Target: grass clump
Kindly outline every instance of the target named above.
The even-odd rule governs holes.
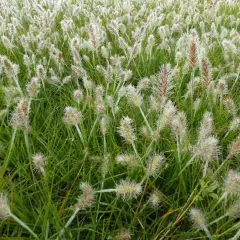
[[[239,239],[239,225],[240,171],[239,167],[240,139],[239,95],[240,53],[240,4],[236,1],[160,1],[107,1],[31,1],[2,0],[0,4],[0,125],[0,233],[3,238],[68,239],[186,239]]]

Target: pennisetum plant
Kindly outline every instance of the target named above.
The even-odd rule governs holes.
[[[204,216],[201,210],[197,208],[191,208],[189,213],[191,221],[193,222],[195,228],[202,230],[203,230],[208,238],[208,239],[212,239],[212,237],[206,225],[206,221]]]
[[[51,239],[56,235],[60,239],[70,238],[93,239],[181,239],[202,238],[194,234],[203,231],[208,239],[216,238],[237,240],[240,236],[239,223],[233,223],[239,216],[239,167],[237,163],[240,152],[239,90],[240,67],[239,62],[239,1],[234,0],[222,1],[192,1],[176,0],[162,1],[146,0],[102,1],[0,0],[0,126],[0,143],[9,147],[0,150],[0,166],[2,157],[3,168],[0,172],[0,188],[13,189],[22,199],[31,198],[29,209],[36,209],[38,213],[36,224],[39,236],[34,233],[20,218],[24,220],[24,211],[17,217],[11,211],[6,195],[0,192],[0,218],[12,220],[0,225],[0,235],[6,238],[23,237]],[[56,125],[58,112],[62,117],[62,122],[77,133],[84,151],[79,151],[78,144],[71,144],[74,139]],[[64,209],[70,197],[74,197],[76,193],[78,197],[71,208],[68,219],[61,225]],[[184,223],[188,222],[188,210],[196,231],[188,231]],[[213,219],[208,225],[203,213],[209,210]],[[30,162],[25,162],[22,150],[25,144]],[[80,179],[80,192],[73,193],[74,185]],[[47,158],[36,149],[42,149],[53,161],[47,163]],[[14,221],[19,223],[28,233],[15,226]],[[16,138],[24,133],[23,143]],[[29,177],[28,167],[36,174]],[[191,208],[194,203],[203,208]],[[62,195],[67,188],[67,193],[62,200]],[[54,205],[59,206],[59,211],[54,210]],[[43,184],[38,185],[36,176]],[[118,206],[121,199],[126,203]],[[217,188],[211,181],[218,182]]]
[[[81,119],[82,119],[82,114],[76,108],[72,107],[68,106],[70,107],[66,107],[64,110],[63,122],[64,122],[66,126],[75,126],[76,129],[81,141],[83,145],[84,146],[85,146],[85,142],[81,131],[78,124],[79,124]]]
[[[64,228],[60,231],[59,236],[57,239],[61,238],[61,237],[64,233],[65,229],[68,228],[76,216],[79,211],[83,211],[89,208],[94,204],[95,200],[95,191],[90,184],[86,182],[82,182],[80,185],[80,190],[81,188],[82,193],[78,198],[76,203],[73,207],[72,205],[73,212],[74,211],[72,215],[69,219],[64,226]]]
[[[137,158],[141,159],[136,148],[135,144],[136,136],[133,129],[132,124],[133,123],[132,119],[127,116],[123,118],[122,118],[120,122],[120,127],[119,125],[118,131],[121,136],[127,144],[131,144],[134,151],[137,157]]]
[[[222,195],[218,200],[218,201],[213,208],[214,209],[223,201],[225,200],[225,206],[226,204],[227,197],[232,196],[239,196],[240,194],[240,173],[230,169],[225,177],[223,185],[223,191]]]
[[[28,133],[30,128],[29,121],[29,110],[30,112],[29,105],[29,100],[27,99],[21,99],[18,103],[13,112],[11,118],[11,125],[13,129],[10,146],[9,145],[8,155],[5,160],[5,168],[4,166],[5,170],[8,164],[8,161],[11,155],[12,150],[14,145],[15,140],[17,131],[18,130],[24,131],[24,137],[27,151],[29,156],[30,156],[29,143],[28,137]]]
[[[9,205],[7,196],[6,194],[1,192],[0,195],[0,218],[1,220],[5,220],[9,218],[13,218],[16,222],[30,233],[34,238],[39,239],[37,235],[21,220],[13,213],[12,212]]]

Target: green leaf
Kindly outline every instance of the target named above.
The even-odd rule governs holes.
[[[218,200],[219,198],[219,196],[218,195],[214,193],[211,193],[208,195],[214,199]]]

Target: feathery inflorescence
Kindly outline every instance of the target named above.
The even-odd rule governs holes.
[[[130,200],[137,197],[142,191],[142,188],[140,184],[133,182],[131,182],[127,180],[121,180],[116,186],[116,190],[117,196],[123,199],[124,200]]]
[[[0,219],[2,220],[6,219],[11,216],[11,212],[10,207],[8,203],[8,199],[6,194],[2,193],[0,193]]]
[[[240,46],[240,3],[236,0],[210,0],[202,1],[166,0],[125,0],[121,1],[103,0],[88,1],[58,0],[23,0],[0,0],[0,189],[9,193],[9,203],[5,194],[0,193],[0,236],[7,238],[65,239],[189,239],[202,238],[202,230],[209,239],[218,238],[236,240],[240,235],[234,218],[239,217],[239,196],[240,118],[239,114]],[[194,223],[195,230],[191,229],[190,221]],[[207,224],[205,219],[212,221]],[[20,218],[30,225],[25,224]]]

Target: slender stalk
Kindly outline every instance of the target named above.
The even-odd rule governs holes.
[[[79,209],[76,209],[65,225],[65,226],[63,227],[68,228],[76,216],[79,211]]]
[[[18,79],[17,75],[14,79],[17,86],[17,88],[21,96],[22,97],[23,97],[23,93],[18,80]]]
[[[91,130],[88,138],[88,142],[89,142],[93,133],[97,123],[98,123],[99,119],[99,116],[97,116],[96,120],[94,122],[93,126]]]
[[[213,210],[227,197],[227,193],[223,193],[221,197],[220,197],[218,201],[212,209]]]
[[[104,134],[104,156],[106,156],[107,150],[106,136]]]
[[[18,217],[11,213],[11,215],[10,216],[20,225],[24,228],[30,233],[35,237],[33,238],[37,238],[38,240],[38,237],[25,223],[21,221]]]
[[[154,142],[154,140],[152,140],[145,152],[145,156],[144,154],[143,158],[149,155],[152,149],[152,145]]]
[[[240,237],[240,228],[238,231],[231,240],[238,240]]]
[[[103,192],[100,192],[99,198],[99,202],[97,207],[96,220],[96,224],[98,220],[98,218],[99,206],[101,201],[102,193]],[[102,191],[104,187],[104,178],[101,183],[101,190],[100,191]]]
[[[185,182],[181,173],[182,164],[181,163],[181,152],[180,147],[179,138],[176,134],[177,144],[178,158],[179,167],[180,173],[180,180],[182,183],[183,187],[186,193],[186,187]]]
[[[165,229],[166,231],[160,239],[162,240],[166,238],[164,237],[170,232],[171,228],[175,226],[186,213],[192,205],[196,200],[197,198],[201,193],[207,186],[210,182],[217,174],[220,171],[227,161],[227,158],[226,160],[222,162],[222,163],[214,173],[200,190],[190,203],[188,202],[191,200],[194,193],[198,187],[199,187],[200,183],[198,183],[192,192],[190,196],[185,204],[182,208],[183,209],[179,214],[174,222],[169,223],[168,227]],[[200,182],[201,178],[199,181]],[[156,237],[155,239],[157,239]]]
[[[191,83],[191,128],[192,130],[193,118],[194,114],[193,113],[193,93],[194,95],[193,90],[193,81],[195,73],[195,68],[194,68],[191,73],[191,81],[190,79]]]
[[[60,231],[59,236],[56,240],[57,240],[63,235],[66,228],[68,228],[76,216],[79,211],[79,209],[76,209],[65,225],[63,229]]]
[[[222,139],[222,140],[226,138],[229,134],[231,131],[230,129],[224,136]]]
[[[16,137],[17,129],[14,128],[13,131],[11,141],[9,148],[8,154],[6,158],[5,159],[4,167],[4,171],[6,170],[8,165],[11,154],[13,148],[14,142]]]
[[[9,155],[10,155],[14,144],[15,138],[16,137],[17,129],[16,130],[14,127],[13,132],[11,140],[11,143],[9,149]]]
[[[98,216],[99,207],[101,200],[102,192],[100,192],[99,198],[99,202],[97,208],[96,218],[96,222],[97,222]],[[106,137],[104,134],[104,160],[105,160],[107,149],[106,141]],[[105,173],[101,175],[103,175],[103,178],[101,182],[101,189],[100,189],[101,191],[104,187]]]
[[[228,233],[232,231],[232,230],[239,229],[240,227],[240,222],[238,222],[238,223],[229,228],[227,228],[227,230],[217,236],[220,236],[218,237],[223,236]],[[233,239],[234,238],[230,239],[233,240]]]
[[[223,108],[223,97],[224,96],[220,95],[220,114],[222,112]]]
[[[24,137],[27,151],[28,155],[29,157],[30,155],[29,144],[28,131],[26,128],[24,131]]]
[[[204,178],[206,175],[209,161],[207,160],[205,163],[204,167],[203,176]]]
[[[143,164],[141,160],[141,157],[139,155],[134,142],[132,142],[132,146],[136,156],[141,162],[141,163],[143,167]]]
[[[101,190],[95,192],[97,193],[105,193],[116,192],[116,189],[103,189]]]
[[[218,218],[211,222],[212,223],[207,224],[207,226],[210,226],[217,222],[221,220],[227,216],[227,214],[224,215]]]
[[[152,132],[152,128],[151,128],[149,123],[141,107],[139,105],[139,109],[141,113],[146,124],[147,125],[150,132],[152,135],[153,130]]]
[[[179,174],[180,176],[182,172],[193,162],[196,156],[196,153],[188,162],[185,166],[181,171]]]
[[[203,229],[205,233],[210,240],[212,240],[211,234],[210,233],[208,229],[206,228],[208,227],[204,227]]]
[[[85,146],[84,139],[80,129],[77,123],[75,126],[79,136],[83,145],[84,146]]]
[[[180,148],[179,139],[177,135],[176,134],[177,145],[178,159],[180,169],[181,171],[181,159]]]

